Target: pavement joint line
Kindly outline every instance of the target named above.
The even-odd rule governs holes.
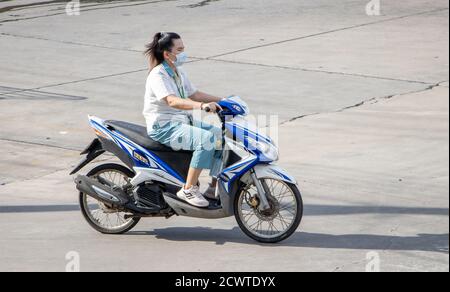
[[[249,65],[265,67],[299,71],[320,73],[329,74],[333,74],[346,76],[350,76],[364,78],[370,78],[374,79],[387,80],[412,83],[416,83],[420,84],[429,85],[433,84],[433,83],[421,81],[399,79],[379,76],[371,76],[369,75],[330,71],[310,69],[293,67],[262,64],[257,63],[245,62],[231,61],[219,59],[212,59],[197,57],[189,57],[194,60],[187,62],[190,63],[194,63],[202,61],[210,61]],[[141,69],[118,73],[77,80],[47,85],[42,86],[33,88],[28,88],[20,90],[4,93],[0,93],[0,96],[8,94],[17,93],[27,91],[37,90],[71,84],[102,79],[106,78],[119,76],[141,72],[148,70],[147,68],[145,69]]]
[[[96,80],[103,79],[111,77],[115,77],[130,74],[146,71],[148,71],[148,67],[144,69],[140,69],[129,71],[112,74],[99,76],[90,78],[76,80],[65,82],[54,84],[46,85],[38,87],[32,88],[26,88],[21,90],[13,91],[5,93],[0,93],[0,96],[8,94],[18,93],[20,92],[38,90],[49,88],[56,87],[64,85],[73,84],[83,82]],[[189,63],[194,63],[203,60],[199,58],[195,58],[191,57],[192,61],[186,62]]]
[[[144,69],[140,69],[129,71],[112,74],[100,76],[89,78],[60,83],[38,87],[26,90],[39,90],[41,89],[54,87],[71,84],[89,81],[97,80],[111,77],[115,77],[130,74],[146,71],[148,71],[147,67]]]
[[[36,177],[32,177],[24,179],[20,179],[7,182],[3,184],[0,184],[0,187],[5,186],[16,183],[20,183],[29,181],[42,178],[47,176],[52,175],[58,172],[67,170],[71,168],[72,167],[67,167],[65,168],[61,168],[53,170],[48,173]]]
[[[17,143],[33,145],[38,146],[49,147],[54,148],[71,151],[81,152],[84,149],[72,148],[61,146],[55,145],[42,143],[38,142],[34,142],[21,140],[11,139],[4,138],[0,138],[0,141],[10,142]]]
[[[119,48],[104,46],[99,45],[82,43],[78,42],[66,41],[50,39],[42,37],[32,36],[28,36],[9,33],[3,32],[0,35],[2,35],[12,37],[30,39],[40,40],[52,42],[65,44],[72,45],[84,46],[86,47],[99,48],[113,50],[128,52],[142,52],[145,50],[140,51],[136,50],[123,48]]]
[[[284,40],[255,46],[250,47],[237,50],[216,55],[208,57],[207,59],[211,59],[234,54],[255,49],[267,47],[286,43],[295,41],[324,35],[363,27],[393,21],[426,14],[430,14],[438,12],[448,11],[450,8],[441,8],[432,10],[419,12],[415,13],[376,21],[355,25],[331,30],[313,34]]]
[[[21,35],[4,32],[1,32],[0,35],[11,37],[19,38],[32,39],[46,41],[65,44],[71,45],[75,45],[88,47],[106,49],[120,51],[138,53],[144,53],[144,46],[142,50],[129,49],[98,45],[86,43],[67,41],[52,39],[42,37],[32,36]],[[189,59],[192,59],[196,61],[203,61],[208,60],[207,58],[191,56],[189,56]]]
[[[87,97],[73,95],[61,94],[39,90],[15,88],[12,90],[0,93],[0,99],[19,99],[32,100],[55,99],[78,100],[85,100]]]
[[[83,9],[83,12],[87,11],[106,10],[117,8],[128,7],[138,6],[154,4],[162,3],[167,2],[175,2],[184,1],[182,0],[158,0],[154,1],[150,1],[152,2],[145,1],[147,2],[141,1],[141,3],[137,3],[121,5],[117,5],[111,4],[111,6],[94,8],[90,9]],[[127,1],[123,1],[122,3],[125,2],[129,2]],[[66,14],[65,12],[62,14]],[[98,5],[101,6],[103,5]]]
[[[24,10],[29,9],[45,7],[49,7],[62,4],[63,3],[67,3],[67,1],[65,0],[48,0],[48,1],[32,3],[20,4],[15,5],[5,6],[2,8],[0,8],[0,13],[3,13],[11,11],[11,10],[16,11]]]
[[[156,0],[156,1],[141,3],[128,4],[120,5],[115,5],[106,7],[102,7],[89,9],[84,9],[83,12],[89,11],[102,10],[118,8],[126,7],[137,6],[152,4],[164,2],[169,2],[181,1],[179,0]],[[29,20],[33,19],[44,18],[54,16],[62,15],[66,14],[65,10],[64,12],[58,13],[49,14],[31,17],[18,18],[14,19],[9,19],[0,21],[0,23],[16,22],[24,20]]]
[[[285,69],[290,70],[310,72],[341,75],[348,76],[375,79],[394,81],[413,83],[428,85],[435,84],[431,82],[412,80],[410,80],[393,78],[380,76],[367,75],[365,74],[350,73],[335,71],[331,71],[315,69],[311,69],[298,67],[294,67],[275,65],[271,65],[259,63],[246,62],[226,60],[222,59],[201,59],[204,60],[222,62],[227,63],[238,64],[258,66],[272,68]]]
[[[67,167],[55,169],[49,172],[39,176],[27,178],[25,179],[20,179],[11,181],[1,184],[0,183],[0,187],[2,186],[6,186],[12,184],[25,182],[39,179],[56,174],[57,173],[62,171],[66,171],[70,170],[75,166],[65,166]],[[99,162],[103,162],[109,160],[109,158],[97,158],[96,160],[97,164]]]
[[[38,87],[32,88],[28,88],[11,92],[5,93],[1,93],[0,96],[8,94],[21,92],[37,90],[65,85],[83,82],[90,81],[107,78],[112,77],[120,76],[129,74],[136,73],[148,70],[149,69],[140,69],[136,70],[118,73],[108,75],[100,76],[89,78],[77,80],[59,83],[57,84],[46,85]]]
[[[79,153],[80,152],[84,150],[80,148],[70,148],[68,147],[55,145],[29,141],[12,139],[2,138],[0,138],[0,141],[10,142],[15,143],[26,144],[45,147],[55,148],[63,150],[74,151]],[[109,154],[106,153],[102,155],[112,156],[113,155]]]
[[[262,64],[241,62],[223,60],[214,58],[257,48],[270,46],[293,41],[312,37],[331,33],[376,24],[402,19],[414,16],[445,11],[449,8],[445,8],[443,9],[436,9],[429,11],[422,12],[396,17],[348,27],[310,35],[292,39],[247,48],[206,58],[201,58],[193,57],[194,62],[209,60],[223,62],[270,67],[275,67],[284,69],[297,70],[309,72],[314,72],[330,74],[335,74],[353,76],[364,78],[371,78],[405,82],[425,84],[432,84],[421,81],[405,80],[392,78],[349,73],[310,69],[279,66],[274,66]],[[63,85],[76,83],[111,77],[139,72],[147,70],[148,69],[141,69],[132,71],[84,79],[62,83],[21,90],[16,92],[35,90]],[[360,106],[377,98],[372,98],[372,99],[355,104],[336,111],[337,112]],[[322,113],[311,113],[313,114],[304,115],[290,119],[290,120],[282,122],[280,125],[301,118],[313,115],[317,115]],[[69,43],[77,45],[83,45],[111,49],[116,49],[118,48],[105,47],[80,43],[64,42],[62,43]],[[381,97],[381,99],[392,98],[393,96]],[[49,41],[54,41],[49,39],[37,38]],[[129,51],[138,52],[134,50],[127,50]],[[8,34],[2,33],[3,36]]]
[[[5,23],[14,22],[18,22],[23,20],[27,20],[43,18],[48,17],[55,16],[63,14],[64,13],[56,13],[54,14],[43,15],[41,16],[32,17],[17,19],[12,19],[4,20],[0,21],[0,24]]]
[[[330,33],[376,24],[397,20],[414,16],[449,10],[448,7],[444,9],[438,9],[406,15],[388,19],[343,28],[296,38],[251,47],[231,52],[208,57],[203,58],[201,57],[191,57],[195,62],[208,60],[215,61],[239,64],[243,64],[250,65],[267,67],[285,69],[295,70],[309,72],[316,72],[320,73],[344,75],[385,80],[400,81],[412,83],[434,84],[430,82],[411,80],[407,80],[378,76],[373,76],[369,75],[331,71],[283,66],[267,65],[258,63],[234,61],[221,59],[216,59],[219,57],[254,49],[280,44]],[[63,41],[31,36],[23,36],[15,34],[5,33],[0,33],[0,35],[15,37],[27,38],[76,45],[98,48],[132,52],[142,52],[137,50],[117,48],[97,45],[74,42]],[[129,72],[119,73],[123,75],[137,72],[133,71]],[[95,79],[90,79],[75,81],[73,82],[79,82],[93,80]],[[64,85],[63,83],[49,86],[50,87]],[[100,78],[114,77],[114,75],[109,76],[98,77]],[[36,88],[37,89],[48,87],[48,86]],[[28,91],[32,89],[24,89]],[[144,69],[138,71],[144,71]]]
[[[283,121],[279,124],[281,126],[297,120],[313,116],[319,116],[317,115],[327,114],[338,113],[343,112],[349,109],[360,107],[370,102],[377,102],[380,100],[384,100],[391,99],[396,97],[410,94],[414,94],[424,92],[429,90],[433,90],[435,87],[439,87],[442,82],[440,82],[435,84],[425,87],[427,88],[401,93],[395,94],[379,97],[373,97],[350,106],[343,107],[343,108],[331,111],[321,112],[317,112],[309,114],[306,114],[291,118],[291,119]]]
[[[14,12],[18,11],[35,9],[36,8],[51,7],[55,7],[53,6],[64,4],[68,2],[68,0],[55,0],[53,1],[49,1],[38,3],[33,4],[17,5],[14,7],[4,7],[7,8],[11,8],[5,11],[0,8],[0,13],[3,12],[7,12],[11,10],[14,10]],[[84,8],[85,7],[92,7],[103,6],[106,4],[100,2],[96,3],[92,2],[94,3],[83,3]],[[114,4],[117,4],[129,2],[128,0],[124,0],[118,1],[116,0]],[[145,0],[141,0],[142,3]],[[59,9],[54,9],[57,10]]]
[[[248,65],[259,66],[263,67],[284,69],[308,72],[313,72],[329,74],[334,74],[347,76],[351,76],[384,80],[399,81],[404,82],[426,84],[434,84],[429,82],[413,80],[409,80],[386,77],[352,73],[314,69],[303,68],[299,67],[294,67],[275,65],[271,65],[259,63],[236,61],[207,57],[205,58],[192,56],[190,58],[195,60],[192,62],[205,61],[211,61],[222,62],[226,63]],[[6,33],[0,33],[2,35],[13,37],[22,38],[41,40],[60,43],[66,44],[83,46],[95,48],[100,48],[120,51],[141,53],[141,51],[130,49],[119,48],[82,43],[56,40],[45,38],[30,36],[26,36],[14,34]],[[30,88],[25,90],[31,90]],[[21,92],[21,90],[16,92]]]
[[[429,10],[401,16],[391,18],[367,23],[360,24],[342,28],[332,30],[309,35],[298,37],[280,41],[250,47],[233,51],[211,56],[204,58],[196,58],[202,60],[213,60],[216,58],[233,54],[254,49],[266,47],[304,39],[342,31],[349,30],[356,28],[393,21],[410,17],[427,14],[446,11],[450,8],[438,8],[440,9]],[[134,52],[140,52],[140,51],[129,49],[125,49],[103,46],[73,42],[60,41],[30,36],[23,36],[6,33],[0,33],[2,35],[7,35],[17,37],[29,38],[70,44],[101,48]],[[159,0],[154,2],[144,3],[139,3],[139,5],[144,4],[150,4],[154,3],[165,2],[164,0]],[[115,6],[113,7],[108,7],[108,8],[122,7],[120,6]],[[169,1],[180,1],[178,0],[166,0]],[[98,8],[94,10],[105,9],[103,8]],[[132,7],[138,4],[133,4]]]

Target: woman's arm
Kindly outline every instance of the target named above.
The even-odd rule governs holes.
[[[171,107],[182,110],[186,110],[201,109],[202,105],[202,102],[195,101],[190,98],[185,99],[172,95],[170,95],[165,98],[168,105]]]
[[[189,98],[185,99],[172,95],[168,95],[165,99],[168,105],[171,107],[182,110],[190,110],[199,109],[204,110],[206,106],[207,107],[213,112],[217,112],[222,109],[221,108],[217,103],[213,102],[203,102],[195,101]]]
[[[221,101],[223,98],[217,97],[200,91],[196,91],[195,93],[188,97],[191,99],[195,101],[202,102],[206,103],[217,102]]]

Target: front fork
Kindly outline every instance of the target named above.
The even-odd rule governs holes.
[[[270,191],[265,183],[261,183],[261,182],[257,177],[254,169],[252,168],[250,171],[250,176],[257,189],[259,199],[260,199],[261,204],[259,205],[259,209],[260,211],[264,211],[270,209],[270,205],[268,201],[268,194],[270,194]],[[226,131],[225,120],[225,116],[221,115],[219,115],[220,120],[222,125],[222,147],[225,147],[226,143],[225,141]]]
[[[260,201],[259,209],[260,211],[264,211],[270,209],[270,205],[268,201],[268,195],[270,195],[270,191],[265,184],[262,183],[257,177],[254,169],[250,169],[250,176],[252,180],[256,187]]]

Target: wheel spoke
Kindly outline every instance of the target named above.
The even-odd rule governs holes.
[[[280,236],[288,231],[294,223],[298,213],[297,206],[297,198],[291,187],[282,181],[271,179],[265,179],[264,182],[270,192],[269,197],[270,210],[261,211],[249,205],[251,194],[256,194],[258,193],[255,186],[251,185],[241,192],[239,201],[240,203],[238,212],[240,215],[241,220],[247,230],[259,237],[266,238],[274,238]]]
[[[133,218],[125,219],[126,213],[111,209],[104,204],[87,195],[84,195],[84,202],[88,217],[97,225],[102,228],[107,229],[112,231],[117,230],[124,228],[133,222]],[[120,185],[121,182],[127,183],[128,176],[121,172],[116,170],[108,170],[98,173],[93,177],[99,177],[109,181],[115,185]]]

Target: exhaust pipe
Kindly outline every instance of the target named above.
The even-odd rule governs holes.
[[[76,188],[81,192],[94,198],[102,202],[118,206],[125,206],[129,201],[129,196],[121,189],[117,187],[110,187],[100,183],[93,179],[83,175],[78,175],[75,179]]]

